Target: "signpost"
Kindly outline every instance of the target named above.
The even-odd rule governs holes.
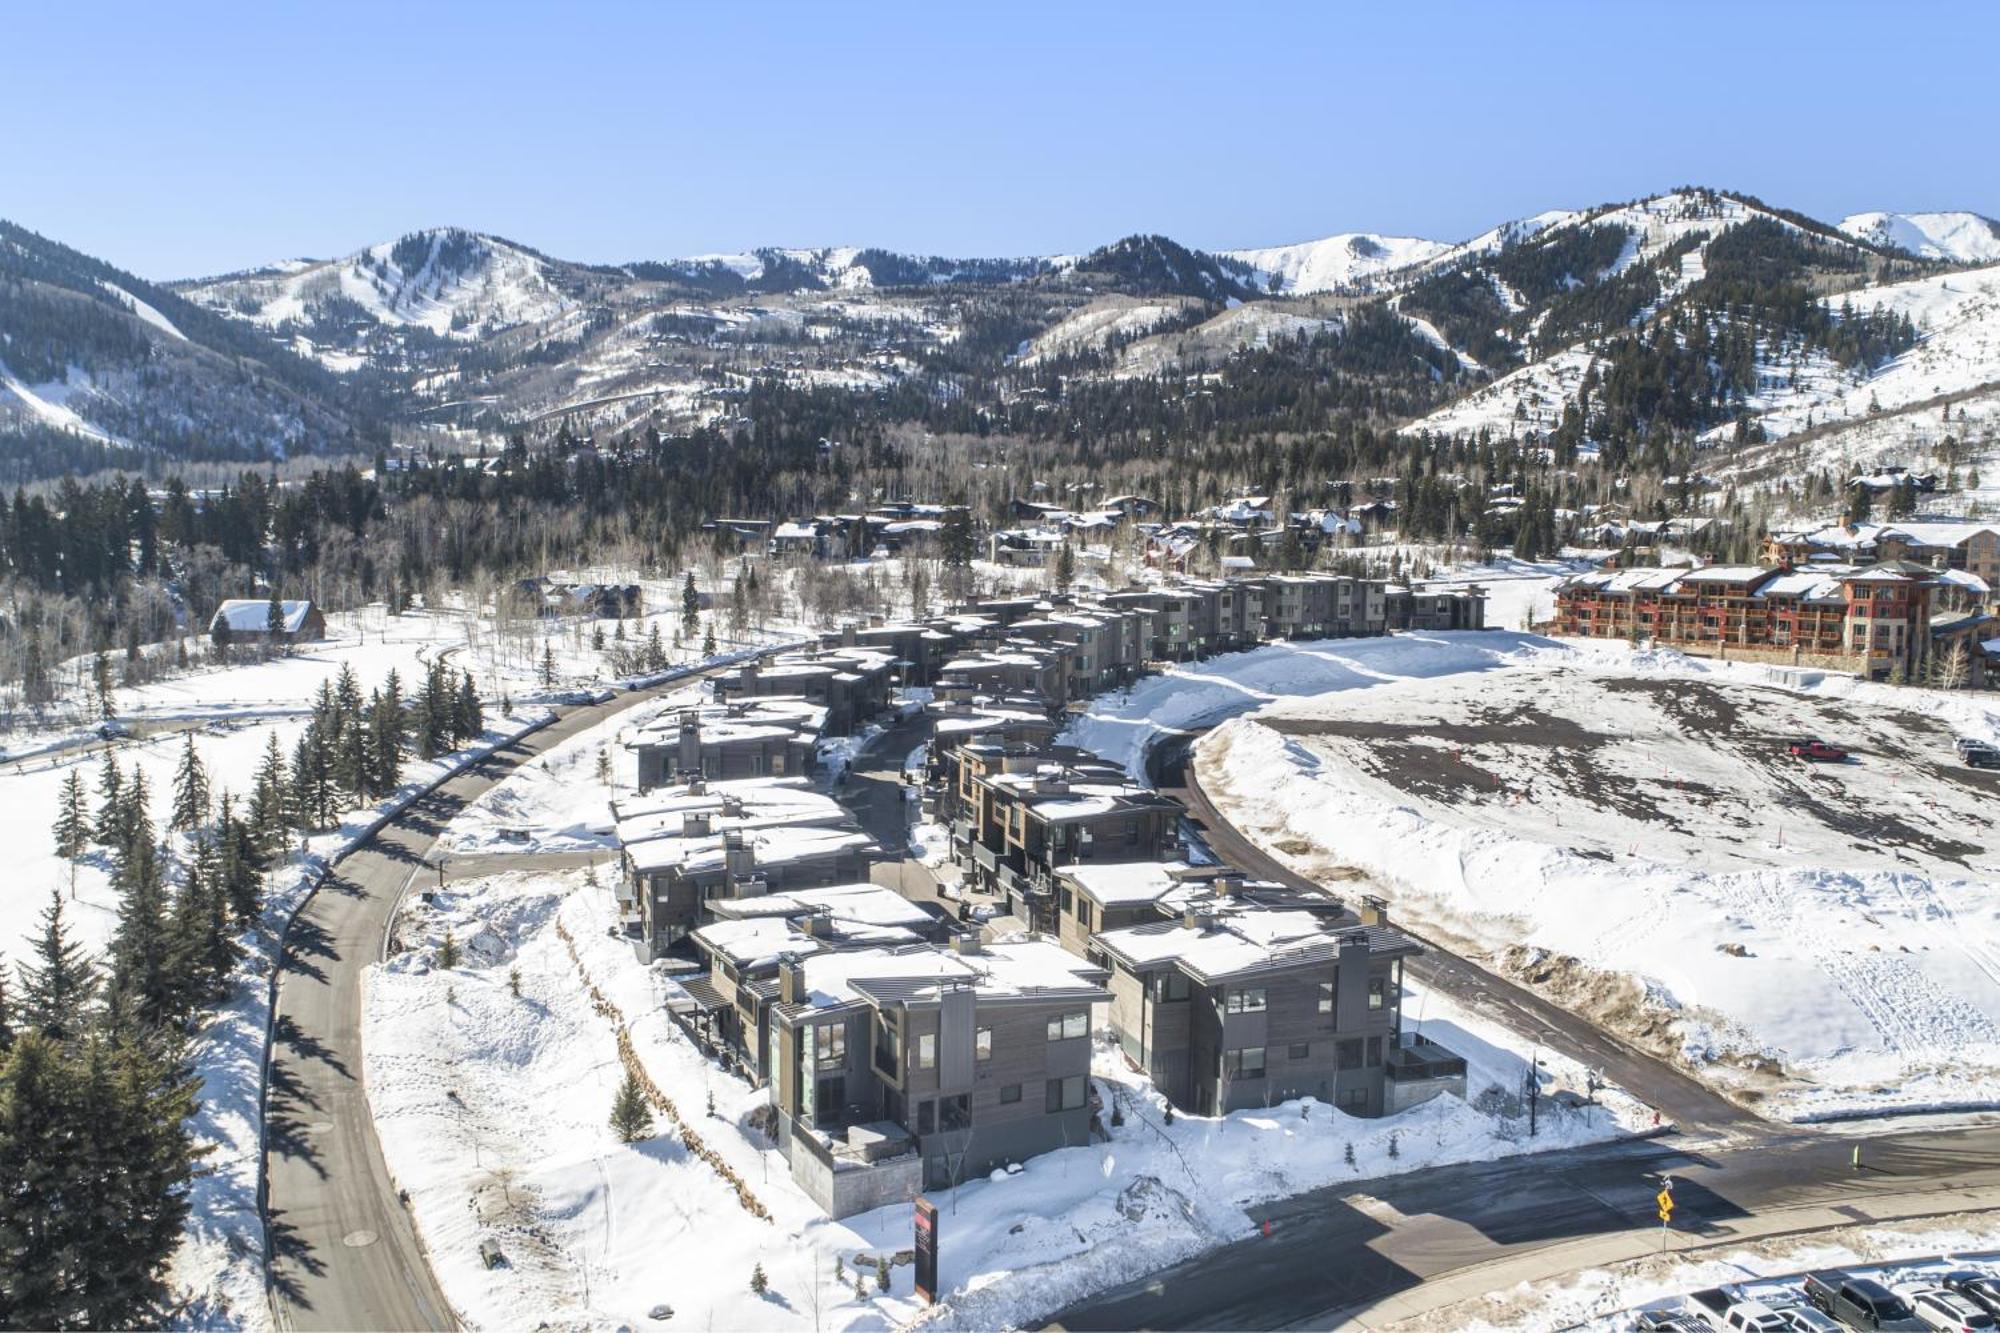
[[[1661,1247],[1664,1252],[1667,1242],[1667,1232],[1674,1206],[1674,1198],[1672,1192],[1672,1177],[1666,1177],[1660,1190],[1656,1196],[1656,1200],[1661,1227]]]
[[[928,1304],[935,1304],[937,1298],[938,1209],[927,1199],[919,1196],[914,1203],[914,1230],[915,1290]]]

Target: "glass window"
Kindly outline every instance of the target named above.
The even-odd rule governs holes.
[[[1153,983],[1153,997],[1156,1002],[1186,1001],[1189,997],[1189,981],[1185,974],[1173,969],[1154,975]]]
[[[1359,1038],[1341,1040],[1338,1044],[1338,1068],[1342,1070],[1359,1069],[1362,1063],[1363,1043]]]
[[[1226,1012],[1233,1014],[1265,1011],[1267,1004],[1266,990],[1262,988],[1233,988],[1228,993],[1226,999]]]
[[[1366,1066],[1371,1067],[1376,1067],[1382,1064],[1382,1038],[1378,1036],[1367,1037],[1366,1058]]]
[[[1046,1112],[1051,1113],[1081,1109],[1085,1101],[1086,1076],[1079,1075],[1048,1080],[1046,1086]]]
[[[1017,1083],[1002,1086],[999,1093],[999,1103],[1004,1104],[1018,1103],[1022,1097],[1022,1086]]]
[[[1087,928],[1093,925],[1093,908],[1091,903],[1079,896],[1076,906],[1076,913],[1077,919],[1081,925]]]
[[[979,1061],[985,1061],[991,1059],[993,1048],[993,1036],[991,1028],[978,1028],[975,1034],[975,1058]]]
[[[1380,977],[1370,979],[1368,993],[1368,1005],[1371,1010],[1380,1010],[1385,1006],[1387,991],[1387,978]]]
[[[934,1133],[936,1129],[936,1102],[926,1099],[918,1104],[916,1132],[920,1136]]]
[[[971,1127],[971,1114],[968,1096],[962,1094],[940,1099],[938,1103],[938,1119],[940,1132],[949,1132],[965,1130]]]
[[[1302,1060],[1308,1058],[1310,1054],[1310,1043],[1293,1043],[1288,1046],[1288,1058],[1295,1060]]]
[[[1075,898],[1069,888],[1065,887],[1060,890],[1059,898],[1060,910],[1066,913],[1074,912],[1074,903],[1081,900]]]
[[[1317,1009],[1319,1013],[1330,1015],[1334,1013],[1335,1004],[1334,999],[1334,983],[1329,981],[1319,983],[1318,992]]]
[[[823,1069],[844,1067],[846,1060],[845,1040],[846,1036],[846,1024],[822,1025],[813,1029],[815,1036],[814,1048],[818,1067]]]
[[[888,1014],[878,1012],[875,1037],[874,1060],[875,1067],[892,1079],[900,1077],[900,1033],[894,1019]]]
[[[1266,1067],[1266,1055],[1264,1047],[1250,1047],[1225,1052],[1225,1076],[1232,1078],[1256,1078],[1264,1076]]]
[[[915,1067],[919,1069],[933,1069],[936,1063],[936,1033],[922,1033],[917,1038],[917,1049]]]
[[[1047,1040],[1052,1042],[1083,1037],[1088,1035],[1089,1014],[1086,1009],[1050,1016],[1047,1023]]]

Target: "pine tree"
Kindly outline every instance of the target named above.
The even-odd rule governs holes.
[[[90,823],[86,809],[80,771],[73,768],[67,776],[62,788],[54,831],[57,854],[70,863],[70,888],[73,897],[75,892],[77,863],[88,849],[91,835]]]
[[[208,818],[210,795],[208,778],[195,749],[193,732],[184,733],[185,743],[182,759],[173,780],[170,828],[190,833],[201,827]]]
[[[760,1261],[753,1265],[753,1270],[750,1280],[750,1290],[760,1297],[765,1295],[768,1290],[768,1279],[762,1267]]]
[[[116,711],[112,690],[112,680],[109,659],[105,652],[100,651],[95,654],[93,665],[93,685],[99,708],[101,718],[106,721],[114,720]]]
[[[461,953],[453,932],[447,927],[437,951],[436,960],[438,967],[445,969],[455,969],[461,961]]]
[[[654,1127],[652,1110],[635,1074],[629,1069],[615,1097],[610,1119],[611,1125],[621,1142],[631,1143],[651,1135]]]
[[[475,740],[483,734],[486,728],[482,705],[471,672],[462,673],[457,696],[457,715],[460,727],[458,739],[461,743]]]
[[[275,585],[271,591],[267,604],[265,630],[265,651],[267,655],[277,650],[284,641],[285,629],[285,616],[283,604]]]
[[[155,849],[150,841],[139,841],[122,857],[115,880],[122,897],[110,950],[111,970],[108,997],[115,1022],[130,1031],[135,1024],[145,1028],[162,1026],[174,1021],[176,993],[169,975],[165,901]]]
[[[230,798],[224,794],[220,824],[220,870],[223,895],[235,920],[246,924],[259,918],[262,907],[262,870],[265,863],[254,830],[246,821],[235,816],[230,807]]]
[[[612,763],[608,749],[600,748],[596,763],[596,775],[600,783],[607,787],[612,786],[613,772]]]
[[[684,621],[691,623],[699,613],[700,601],[693,571],[689,570],[685,575],[681,598],[681,603]]]
[[[35,1031],[60,1044],[81,1035],[97,985],[95,968],[87,952],[70,937],[64,921],[61,895],[52,889],[49,905],[42,912],[40,932],[32,944],[37,963],[19,963],[20,991],[17,1006],[21,1029]]]
[[[703,657],[714,657],[718,650],[712,619],[705,627],[701,650]]]
[[[879,1291],[887,1294],[891,1288],[891,1279],[889,1259],[885,1256],[877,1256],[876,1269],[876,1284]]]
[[[125,786],[120,815],[117,850],[127,856],[135,845],[142,844],[150,848],[157,842],[157,835],[150,812],[148,785],[143,770],[135,766],[130,780]]]
[[[557,678],[557,664],[553,648],[553,642],[545,642],[539,672],[541,683],[546,688],[553,688]]]
[[[96,841],[113,848],[119,843],[123,822],[124,799],[122,774],[111,751],[107,748],[104,753],[97,786],[100,801],[95,822]]]
[[[667,665],[667,658],[660,634],[658,623],[654,622],[650,627],[644,651],[643,670],[648,673],[654,673],[665,669]]]
[[[249,825],[261,844],[272,850],[283,844],[288,820],[286,796],[288,778],[285,762],[277,735],[274,731],[267,735],[267,746],[254,780],[248,815]]]
[[[1075,553],[1070,542],[1066,539],[1059,548],[1054,576],[1057,589],[1067,591],[1075,580]]]

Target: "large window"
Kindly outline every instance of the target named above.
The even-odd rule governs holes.
[[[977,1061],[984,1062],[991,1058],[993,1051],[993,1034],[991,1028],[978,1028],[975,1034],[975,1057]]]
[[[1078,895],[1076,902],[1076,918],[1081,926],[1089,929],[1093,924],[1093,905],[1087,900]]]
[[[1087,1078],[1082,1075],[1047,1080],[1045,1110],[1050,1113],[1081,1109],[1085,1103]]]
[[[1022,1096],[1022,1085],[1016,1084],[1003,1085],[1000,1089],[998,1101],[1002,1104],[1009,1104],[1021,1102]]]
[[[846,1063],[846,1027],[843,1023],[819,1026],[814,1029],[815,1037],[814,1048],[817,1066],[821,1069],[842,1069]]]
[[[938,1127],[941,1132],[961,1131],[971,1128],[971,1116],[969,1096],[963,1094],[938,1099]]]
[[[1379,1010],[1385,1007],[1387,995],[1388,980],[1384,977],[1375,977],[1370,980],[1368,990],[1368,1006],[1370,1010]]]
[[[1293,1043],[1288,1046],[1288,1058],[1292,1060],[1303,1060],[1310,1057],[1310,1043]]]
[[[874,1067],[891,1079],[900,1078],[901,1070],[900,1058],[901,1036],[896,1020],[889,1013],[877,1012],[874,1048]]]
[[[1088,1009],[1050,1016],[1047,1023],[1047,1040],[1051,1042],[1085,1037],[1088,1033],[1089,1017]]]
[[[1167,1002],[1184,1001],[1189,998],[1190,991],[1188,977],[1176,969],[1171,969],[1153,976],[1153,999],[1157,1002]]]
[[[928,1070],[936,1067],[936,1046],[937,1038],[935,1033],[922,1033],[917,1036],[915,1064],[916,1069]]]
[[[1345,1070],[1362,1068],[1363,1044],[1360,1038],[1339,1040],[1338,1047],[1338,1068]]]
[[[1266,1053],[1264,1047],[1249,1047],[1224,1052],[1224,1075],[1229,1078],[1262,1078],[1266,1073]]]
[[[1226,1012],[1232,1014],[1258,1012],[1264,1012],[1267,1007],[1267,994],[1264,988],[1233,988],[1228,991],[1225,1004]]]
[[[1335,1000],[1334,983],[1330,981],[1319,982],[1318,988],[1317,1011],[1322,1014],[1332,1015],[1335,1011]]]

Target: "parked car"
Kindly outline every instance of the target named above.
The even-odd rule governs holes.
[[[1961,749],[1961,756],[1966,765],[1977,768],[2000,768],[2000,748],[1980,743],[1976,743]]]
[[[1938,1283],[1948,1290],[1966,1297],[1991,1314],[2000,1316],[2000,1277],[1981,1270],[1953,1270],[1941,1276]]]
[[[1845,760],[1849,755],[1846,751],[1821,740],[1810,738],[1801,738],[1790,741],[1787,749],[1792,756],[1814,762],[1837,762]]]
[[[1776,1312],[1784,1322],[1784,1327],[1791,1333],[1839,1333],[1844,1326],[1828,1315],[1809,1305],[1792,1305],[1778,1308]]]
[[[1927,1327],[1940,1333],[1991,1333],[1996,1327],[1995,1316],[1968,1297],[1940,1286],[1899,1288],[1899,1292],[1909,1303],[1915,1314]]]
[[[1851,1328],[1870,1330],[1907,1330],[1911,1333],[1928,1333],[1928,1325],[1918,1318],[1905,1301],[1880,1282],[1865,1278],[1852,1278],[1837,1269],[1807,1274],[1802,1285],[1808,1301],[1819,1310]]]
[[[1961,759],[1965,758],[1968,749],[1987,744],[1972,737],[1960,736],[1954,738],[1954,748]]]
[[[1642,1312],[1635,1321],[1634,1328],[1643,1333],[1707,1333],[1708,1326],[1702,1321],[1687,1313],[1677,1310],[1654,1310]]]
[[[1759,1301],[1738,1299],[1718,1288],[1690,1293],[1687,1300],[1694,1313],[1709,1327],[1721,1333],[1786,1333],[1787,1326],[1777,1312]]]

